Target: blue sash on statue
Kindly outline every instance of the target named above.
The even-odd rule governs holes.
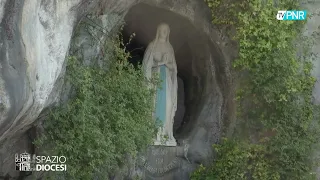
[[[160,85],[157,89],[156,106],[156,118],[164,125],[166,118],[166,67],[165,65],[161,65],[160,68]]]

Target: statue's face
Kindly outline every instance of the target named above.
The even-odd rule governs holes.
[[[168,31],[169,31],[167,26],[163,26],[165,25],[159,27],[159,35],[161,39],[165,39],[168,35]]]

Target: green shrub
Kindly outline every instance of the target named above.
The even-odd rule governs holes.
[[[48,152],[52,155],[62,155],[67,157],[67,164],[66,179],[93,179],[93,177],[100,177],[107,180],[107,176],[118,170],[126,161],[130,157],[135,157],[138,151],[142,150],[150,144],[154,136],[155,128],[155,123],[152,119],[152,114],[153,106],[152,102],[153,92],[147,88],[141,68],[135,69],[127,60],[131,55],[121,48],[122,42],[122,38],[115,38],[117,39],[104,48],[109,57],[103,57],[102,61],[103,67],[96,65],[84,66],[81,60],[71,57],[68,58],[67,72],[66,76],[75,91],[75,97],[70,100],[66,105],[53,109],[50,115],[44,122],[45,128],[45,135],[37,141],[37,145],[52,144],[52,149]]]
[[[244,142],[239,142],[232,140],[223,139],[222,143],[218,145],[213,145],[216,153],[216,161],[208,167],[205,167],[202,165],[193,173],[191,179],[196,180],[235,180],[256,179],[263,180],[267,179],[274,180],[279,180],[279,175],[267,160],[268,156],[265,146],[257,144],[252,144]]]
[[[315,78],[311,76],[312,60],[308,50],[313,43],[300,34],[305,21],[277,21],[276,16],[278,10],[293,9],[299,9],[299,2],[295,0],[286,0],[280,1],[276,4],[271,0],[262,1],[258,0],[245,0],[234,2],[226,2],[218,0],[205,0],[212,11],[213,22],[221,27],[233,27],[237,31],[232,38],[239,43],[239,57],[234,62],[234,67],[241,73],[246,74],[239,80],[241,85],[237,95],[238,111],[238,119],[242,119],[238,128],[249,127],[241,130],[253,134],[253,129],[257,132],[274,132],[270,136],[261,136],[257,133],[253,135],[259,138],[256,143],[242,141],[247,138],[238,133],[237,136],[243,136],[240,140],[222,143],[216,159],[209,169],[201,168],[193,175],[193,179],[205,179],[209,177],[213,179],[255,179],[259,180],[266,179],[284,179],[288,180],[303,179],[316,179],[312,172],[315,164],[312,154],[319,139],[319,109],[311,102]],[[247,156],[257,149],[261,153],[256,161],[260,166],[251,167],[252,161]],[[209,175],[201,175],[201,173]]]

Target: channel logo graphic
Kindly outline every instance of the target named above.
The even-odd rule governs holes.
[[[280,10],[282,11],[278,11],[276,18],[279,20],[306,20],[307,16],[307,12],[306,10],[298,11],[289,10],[291,11]]]
[[[16,170],[21,171],[65,171],[67,170],[66,163],[66,157],[64,156],[36,156],[34,153],[33,155],[25,152],[19,155],[20,154],[15,154],[15,156]]]

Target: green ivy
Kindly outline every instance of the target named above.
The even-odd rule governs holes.
[[[96,177],[107,180],[109,175],[115,172],[123,165],[127,163],[128,157],[134,158],[138,152],[147,147],[152,141],[156,127],[152,115],[153,107],[152,100],[154,92],[148,88],[145,82],[141,67],[137,69],[126,60],[131,56],[124,50],[122,40],[120,36],[106,45],[105,52],[109,55],[102,58],[102,66],[94,65],[87,66],[83,65],[82,61],[73,57],[68,57],[67,73],[66,75],[67,79],[72,85],[76,95],[66,105],[58,107],[52,110],[49,117],[44,121],[45,133],[36,143],[39,147],[49,143],[52,148],[48,153],[67,157],[67,169],[66,174],[62,174],[68,179],[92,179]]]
[[[237,40],[239,48],[239,57],[234,62],[234,68],[241,74],[245,74],[239,79],[240,87],[237,96],[239,128],[256,137],[255,141],[243,142],[246,136],[236,140],[232,140],[221,143],[218,147],[217,158],[209,168],[200,167],[193,175],[193,179],[255,179],[259,180],[266,179],[284,179],[288,180],[305,179],[316,179],[313,172],[316,160],[312,158],[315,147],[319,139],[319,108],[312,103],[312,92],[316,79],[311,76],[312,64],[312,57],[308,51],[313,42],[302,36],[302,27],[306,21],[277,21],[276,16],[278,10],[290,10],[300,9],[298,0],[283,0],[276,3],[272,0],[245,0],[237,1],[205,0],[212,11],[213,23],[222,28],[234,28],[236,33],[229,33],[232,39]],[[252,156],[252,152],[259,152],[255,160],[247,157]],[[251,163],[257,163],[254,167]]]

